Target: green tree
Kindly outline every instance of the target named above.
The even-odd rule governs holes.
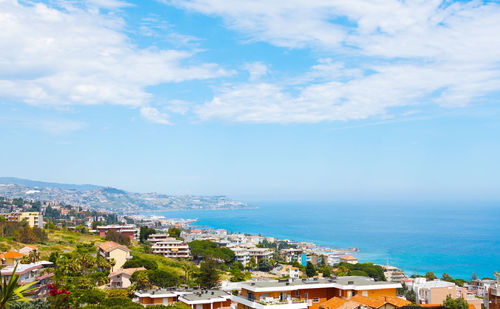
[[[425,276],[426,279],[429,280],[433,280],[437,279],[437,276],[432,272],[427,272]]]
[[[148,270],[147,272],[150,281],[153,285],[164,288],[176,286],[177,285],[179,281],[179,277],[174,273],[163,270]]]
[[[306,275],[309,277],[313,277],[318,274],[317,273],[316,270],[314,266],[311,262],[307,262],[306,267]]]
[[[448,309],[468,309],[469,307],[469,305],[466,300],[462,298],[459,298],[453,299],[449,294],[446,299],[443,303],[443,306]]]
[[[141,290],[142,289],[147,289],[151,288],[151,284],[149,279],[148,272],[144,270],[140,270],[142,271],[137,271],[132,274],[131,278],[131,282],[135,283],[135,289]]]
[[[130,244],[130,239],[129,237],[125,235],[112,230],[111,230],[107,232],[105,239],[109,241],[113,241],[120,244],[127,246],[131,245]]]
[[[171,227],[173,228],[169,228],[168,231],[169,236],[171,237],[178,238],[176,239],[180,238],[181,230],[179,228]]]
[[[414,305],[416,302],[416,292],[413,290],[408,290],[405,296],[407,300],[413,303]]]
[[[268,272],[272,269],[273,265],[271,264],[269,260],[264,258],[265,259],[261,259],[258,264],[258,269],[259,271]]]
[[[220,277],[218,269],[218,265],[214,258],[208,258],[200,264],[200,271],[198,277],[199,285],[203,288],[208,288],[206,289],[217,287],[218,283]]]
[[[254,257],[251,257],[250,260],[247,265],[249,266],[247,267],[251,270],[255,269],[257,266],[257,265],[256,261]]]
[[[239,266],[235,264],[231,267],[230,271],[231,275],[232,275],[230,279],[231,282],[237,282],[244,281],[245,279],[245,275],[242,271],[240,267],[237,267]]]
[[[369,277],[369,276],[365,271],[359,270],[353,270],[349,272],[349,275],[352,276],[360,276]]]
[[[147,239],[148,239],[149,235],[157,233],[157,232],[154,228],[150,228],[146,226],[141,226],[140,229],[140,234],[139,238],[141,243],[146,243]]]

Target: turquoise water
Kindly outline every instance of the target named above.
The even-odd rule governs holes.
[[[197,226],[222,228],[235,232],[243,232],[296,240],[314,242],[320,245],[336,246],[342,248],[355,247],[361,249],[357,256],[361,262],[367,261],[386,264],[388,258],[390,264],[402,268],[407,274],[433,272],[440,274],[446,272],[455,277],[469,279],[474,270],[480,277],[493,277],[493,271],[500,271],[500,204],[488,203],[480,203],[464,205],[456,204],[414,204],[404,203],[396,205],[379,204],[333,203],[255,203],[259,209],[158,212],[156,214],[172,218],[198,218]]]

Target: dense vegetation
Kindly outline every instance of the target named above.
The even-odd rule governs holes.
[[[189,243],[190,251],[191,249],[191,254],[195,260],[199,260],[210,257],[213,258],[218,259],[228,264],[233,262],[235,258],[234,252],[228,248],[222,247],[218,247],[216,243],[206,240],[196,240]]]

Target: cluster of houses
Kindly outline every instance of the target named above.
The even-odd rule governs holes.
[[[261,309],[378,309],[413,308],[410,301],[397,296],[397,289],[402,287],[402,283],[390,282],[378,282],[366,277],[351,276],[332,278],[293,279],[254,281],[243,282],[234,284],[225,289],[215,290],[163,289],[136,291],[134,301],[146,306],[163,304],[167,305],[178,301],[197,309],[219,308],[236,309],[246,309],[250,308]],[[417,303],[426,308],[439,308],[448,295],[455,299],[461,297],[465,299],[469,304],[470,309],[482,309],[481,298],[473,298],[467,295],[467,290],[472,287],[460,288],[451,283],[438,280],[428,281],[419,279],[412,282],[410,286],[417,294]],[[499,309],[500,299],[500,274],[496,274],[498,280],[492,280],[486,292],[484,306],[488,309]],[[410,284],[409,280],[404,284]]]
[[[317,247],[315,244],[307,242],[299,242],[291,240],[283,240],[272,237],[268,237],[238,233],[229,233],[224,229],[191,229],[184,230],[181,236],[188,242],[195,240],[210,240],[222,247],[226,247],[232,250],[235,254],[236,260],[244,265],[248,264],[252,258],[257,262],[264,258],[269,258],[273,256],[274,250],[267,248],[262,248],[262,243],[272,244],[280,242],[289,245],[285,248],[281,248],[278,252],[286,262],[297,262],[305,266],[309,262],[316,264],[325,259],[325,263],[332,265],[341,262],[345,262],[354,264],[359,261],[348,253],[357,251],[357,249],[346,249],[348,250]]]
[[[9,251],[0,254],[0,259],[2,268],[0,272],[2,279],[9,281],[15,270],[15,274],[19,276],[19,284],[27,284],[35,281],[37,283],[32,286],[35,289],[29,293],[30,297],[37,298],[42,298],[48,295],[49,290],[48,286],[54,274],[51,270],[52,263],[48,261],[40,261],[24,264],[20,263],[22,259],[32,253],[38,253],[38,247],[28,245],[16,251]]]
[[[396,296],[396,289],[401,287],[400,283],[378,282],[365,277],[350,276],[352,277],[277,280],[253,281],[239,283],[236,289],[231,292],[222,290],[186,290],[178,289],[137,291],[135,301],[146,306],[160,304],[167,305],[179,301],[197,309],[227,308],[240,309],[254,308],[259,309],[320,309],[335,309],[346,308],[345,303],[357,304],[351,309],[390,309],[402,307],[411,303]]]

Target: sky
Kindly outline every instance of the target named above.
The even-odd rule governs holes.
[[[266,200],[439,200],[500,201],[500,3],[496,1],[293,0],[285,1],[251,0],[162,0],[140,1],[99,0],[45,1],[0,0],[0,175],[57,182],[106,185],[132,191],[177,194],[222,194],[245,201]]]

